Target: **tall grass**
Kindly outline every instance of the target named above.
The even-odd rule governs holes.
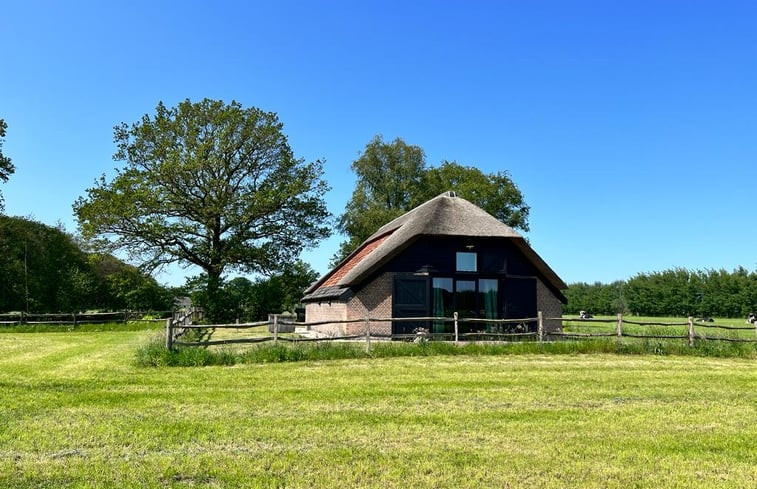
[[[173,366],[197,366],[272,363],[348,359],[457,355],[479,356],[484,355],[552,354],[563,355],[609,353],[623,355],[673,355],[715,357],[757,358],[757,344],[697,340],[694,347],[689,347],[686,340],[626,339],[618,343],[614,338],[603,338],[572,341],[495,343],[469,343],[460,345],[444,342],[374,342],[368,352],[363,342],[338,342],[264,343],[241,349],[222,348],[178,347],[171,350],[166,349],[162,335],[158,335],[137,349],[136,365],[146,367]]]

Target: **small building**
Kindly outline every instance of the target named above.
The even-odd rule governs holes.
[[[308,288],[302,301],[305,306],[307,322],[358,320],[367,318],[451,317],[456,311],[460,318],[502,319],[507,318],[534,318],[540,310],[545,317],[560,318],[566,299],[562,292],[567,286],[517,232],[475,205],[451,192],[445,192],[383,226],[333,269]],[[372,322],[371,331],[395,334],[408,334],[420,326],[436,333],[449,333],[453,325],[439,321],[399,322]],[[355,334],[364,331],[364,322],[313,326],[313,330],[329,335]],[[461,324],[461,332],[494,331],[499,325],[477,322]],[[544,321],[545,331],[559,331],[560,321]],[[533,330],[536,324],[526,326]]]

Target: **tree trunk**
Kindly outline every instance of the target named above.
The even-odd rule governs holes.
[[[207,290],[207,303],[205,307],[205,318],[212,324],[223,323],[225,318],[225,312],[223,292],[221,285],[221,276],[220,271],[207,271],[208,275]]]

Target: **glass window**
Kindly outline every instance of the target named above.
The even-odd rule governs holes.
[[[477,254],[474,252],[456,252],[456,270],[459,272],[477,272]]]
[[[497,308],[498,288],[498,280],[494,279],[479,279],[479,303],[481,311],[480,317],[490,319],[496,319],[498,307]]]
[[[456,309],[461,317],[477,317],[476,310],[476,282],[472,280],[456,280]]]
[[[452,278],[437,277],[432,279],[432,286],[433,316],[449,318],[453,316],[454,311],[453,302],[453,282]],[[433,333],[440,333],[451,332],[453,328],[452,324],[441,321],[434,321],[433,326]]]
[[[498,279],[479,279],[479,317],[489,319],[498,319]],[[486,323],[486,331],[490,333],[496,333],[501,332],[496,323]]]

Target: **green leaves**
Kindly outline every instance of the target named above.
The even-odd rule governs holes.
[[[384,142],[381,136],[377,135],[366,146],[365,150],[351,166],[357,177],[356,187],[339,221],[339,229],[348,237],[332,260],[334,265],[346,257],[381,226],[430,199],[446,191],[454,190],[457,195],[474,203],[504,223],[514,228],[528,231],[529,206],[525,204],[522,194],[505,170],[489,175],[474,167],[461,165],[455,162],[443,161],[439,167],[427,167],[424,152],[420,147],[406,144],[400,137],[390,143]]]
[[[330,218],[323,197],[328,188],[322,178],[323,170],[321,161],[307,163],[295,157],[275,113],[242,107],[239,103],[205,99],[196,103],[186,100],[171,108],[159,102],[154,115],[146,115],[133,125],[121,124],[114,128],[115,158],[125,164],[112,181],[102,179],[73,205],[81,230],[87,238],[108,238],[111,249],[127,250],[134,259],[151,269],[175,262],[197,265],[215,281],[229,270],[269,273],[294,260],[302,251],[330,234]]]
[[[3,119],[0,119],[0,181],[5,182],[9,179],[9,176],[15,172],[15,168],[11,161],[11,159],[2,153],[2,148],[6,134],[7,124]],[[0,193],[0,212],[2,212],[4,208],[4,203],[2,195]]]

